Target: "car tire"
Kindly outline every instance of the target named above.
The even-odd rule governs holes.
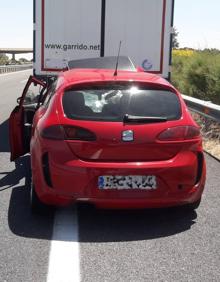
[[[31,211],[34,214],[42,214],[40,215],[48,213],[50,209],[48,208],[50,207],[41,202],[37,194],[36,193],[35,188],[33,183],[31,183],[30,199]]]
[[[196,202],[185,205],[186,206],[183,206],[189,210],[196,210],[199,206],[201,202],[201,196]]]

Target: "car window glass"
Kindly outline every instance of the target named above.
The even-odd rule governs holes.
[[[55,93],[56,86],[56,82],[54,82],[51,86],[46,94],[45,93],[46,97],[44,98],[43,105],[44,107],[48,107],[50,101],[52,97]]]
[[[43,87],[39,85],[32,82],[29,87],[24,99],[24,105],[33,104],[38,103],[38,101],[42,88]]]
[[[133,85],[124,85],[123,87],[115,85],[110,87],[94,87],[82,89],[74,89],[65,91],[63,98],[63,104],[64,112],[67,117],[72,119],[87,120],[114,121],[123,121],[123,118],[126,114],[129,115],[144,117],[158,117],[165,118],[168,120],[175,120],[181,118],[181,108],[179,99],[177,95],[169,90],[157,89],[150,89]]]

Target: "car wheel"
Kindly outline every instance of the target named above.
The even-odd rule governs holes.
[[[35,188],[32,182],[31,184],[30,198],[31,210],[33,214],[45,214],[49,212],[49,206],[48,206],[41,202],[36,193]]]
[[[188,209],[189,210],[194,210],[198,208],[201,202],[201,196],[196,202],[189,204],[185,205],[184,207]]]

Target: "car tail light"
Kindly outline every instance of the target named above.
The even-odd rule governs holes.
[[[47,127],[42,130],[41,133],[41,137],[46,138],[44,139],[59,140],[64,140],[64,131],[62,126],[58,125],[54,125]]]
[[[83,128],[70,126],[64,126],[65,135],[65,139],[72,140],[92,141],[94,141],[96,140],[96,135],[94,133],[89,130]]]
[[[64,126],[58,125],[53,125],[42,130],[41,135],[43,138],[55,140],[72,140],[91,141],[95,141],[96,139],[96,135],[92,132],[91,131],[80,127],[70,126],[62,125]]]
[[[161,141],[181,141],[194,139],[200,137],[200,129],[194,126],[177,126],[179,127],[174,127],[166,129],[166,130],[159,134],[158,138],[157,139]]]

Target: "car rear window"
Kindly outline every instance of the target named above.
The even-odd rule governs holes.
[[[181,108],[179,99],[177,95],[169,90],[161,89],[154,89],[141,85],[132,85],[110,84],[108,85],[95,85],[70,89],[64,92],[63,99],[63,107],[66,117],[71,119],[82,120],[105,121],[123,121],[124,115],[129,115],[143,117],[158,117],[165,118],[168,120],[178,120],[181,116]]]

